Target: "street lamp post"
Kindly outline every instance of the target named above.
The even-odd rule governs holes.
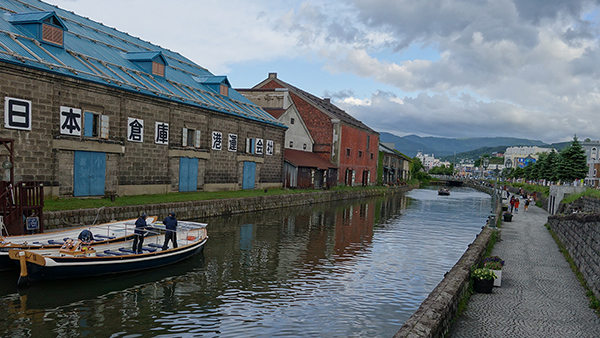
[[[483,167],[482,175],[485,180],[485,172],[487,169],[489,165],[489,158],[486,157],[482,159],[482,169]]]
[[[510,171],[512,167],[512,163],[513,164],[511,159],[509,158],[507,161],[506,159],[505,166],[508,172],[509,175],[510,173]]]

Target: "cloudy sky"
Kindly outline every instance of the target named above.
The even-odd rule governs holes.
[[[575,133],[581,139],[600,140],[600,50],[598,40],[600,33],[600,0],[334,0],[330,1],[254,0],[46,0],[51,3],[182,54],[217,75],[227,75],[234,88],[249,88],[265,79],[269,72],[276,72],[280,79],[320,97],[329,97],[338,106],[379,132],[388,132],[401,136],[410,134],[456,138],[509,136],[541,140],[548,143],[571,140]]]

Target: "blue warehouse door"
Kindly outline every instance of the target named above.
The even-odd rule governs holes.
[[[74,196],[101,196],[105,194],[106,154],[101,152],[75,151],[74,154]]]
[[[179,192],[195,191],[197,190],[198,170],[198,158],[191,158],[181,157],[179,165]]]
[[[256,163],[254,162],[244,162],[243,176],[242,189],[254,189],[255,187],[255,179]]]

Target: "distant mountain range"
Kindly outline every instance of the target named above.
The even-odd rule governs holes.
[[[463,138],[459,139],[453,138],[427,137],[422,137],[415,135],[411,135],[400,137],[383,131],[380,135],[380,141],[384,143],[395,143],[395,149],[412,158],[420,151],[426,154],[432,154],[437,158],[442,158],[452,156],[456,154],[457,158],[477,158],[483,154],[490,154],[493,152],[504,152],[508,147],[519,146],[536,146],[550,148],[554,148],[560,150],[567,146],[571,142],[566,142],[550,144],[545,143],[539,140],[533,140],[517,138],[501,137],[479,138]]]

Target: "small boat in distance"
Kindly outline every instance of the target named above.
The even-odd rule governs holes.
[[[450,190],[444,187],[438,190],[438,195],[450,195]]]
[[[202,250],[208,238],[205,223],[187,222],[178,222],[177,231],[178,248],[161,249],[165,236],[162,230],[159,235],[160,224],[155,231],[149,231],[152,235],[145,238],[142,253],[135,253],[132,249],[132,240],[96,245],[84,245],[81,241],[75,242],[68,241],[60,248],[27,250],[15,249],[9,251],[10,258],[20,266],[20,275],[17,285],[21,286],[45,280],[69,278],[77,278],[130,272],[151,269],[175,263],[187,258]]]

